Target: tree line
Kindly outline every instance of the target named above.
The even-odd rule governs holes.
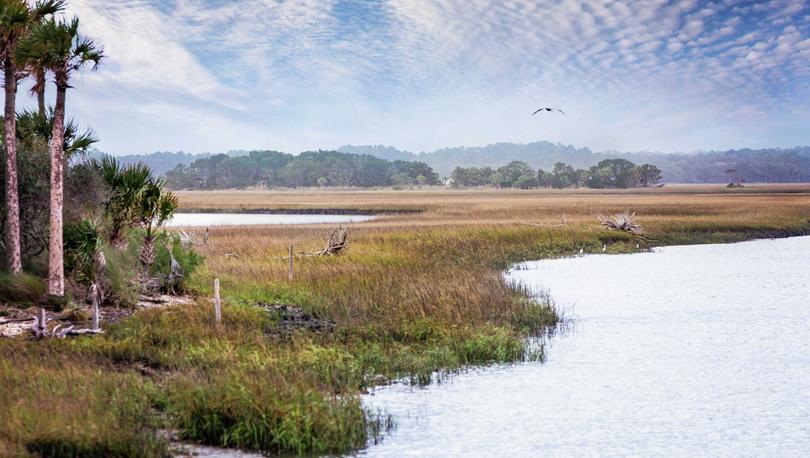
[[[201,260],[160,229],[178,207],[177,198],[164,188],[164,182],[142,164],[122,165],[110,157],[90,159],[85,156],[97,140],[90,129],[82,131],[76,122],[66,119],[66,94],[74,74],[84,68],[96,69],[104,57],[103,47],[79,33],[79,19],[60,17],[66,5],[63,0],[42,0],[32,3],[25,0],[0,0],[0,57],[4,78],[4,114],[2,118],[2,163],[0,167],[4,183],[0,208],[4,217],[0,221],[4,235],[0,244],[0,253],[7,261],[0,279],[4,292],[17,302],[64,304],[68,297],[86,296],[95,305],[105,302],[121,304],[135,302],[145,280],[156,278],[168,280],[172,257],[190,272]],[[17,85],[25,78],[34,79],[31,94],[37,98],[37,110],[16,111]],[[50,82],[55,88],[54,104],[48,107],[45,90]],[[48,280],[43,292],[37,290],[43,276]]]
[[[427,163],[439,174],[449,176],[457,165],[482,167],[488,166],[497,168],[512,161],[521,161],[536,169],[552,170],[557,162],[563,162],[579,169],[586,169],[604,159],[625,159],[638,164],[648,163],[656,166],[669,183],[722,183],[727,181],[725,170],[737,169],[739,177],[747,182],[784,183],[810,181],[810,146],[787,148],[746,149],[687,153],[640,152],[633,153],[617,151],[593,152],[587,148],[577,148],[573,146],[540,141],[526,144],[508,143],[499,143],[476,147],[447,148],[416,154],[381,145],[371,146],[344,145],[339,148],[342,153],[369,154],[386,159],[417,160]]]
[[[224,154],[198,159],[188,165],[180,164],[166,174],[166,184],[174,189],[221,189],[255,187],[318,187],[335,186],[358,187],[395,186],[405,187],[440,184],[440,177],[426,163],[396,160],[390,161],[367,155],[360,155],[321,150],[306,152],[296,155],[273,151],[252,151],[243,156],[231,156]]]
[[[637,165],[625,159],[606,159],[587,169],[576,169],[572,166],[558,161],[550,172],[541,169],[535,170],[524,161],[513,161],[499,168],[485,167],[456,167],[450,176],[451,186],[456,187],[471,187],[490,186],[502,188],[512,188],[529,189],[541,187],[558,189],[579,187],[598,188],[617,188],[650,187],[658,186],[662,178],[660,169],[650,164]]]

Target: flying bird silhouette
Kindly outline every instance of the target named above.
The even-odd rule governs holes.
[[[554,111],[558,111],[564,115],[566,114],[561,110],[561,109],[553,107],[541,107],[533,113],[532,112],[532,116],[533,116],[540,112],[544,111],[549,112]]]

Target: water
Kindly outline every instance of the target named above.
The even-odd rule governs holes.
[[[326,223],[336,224],[368,221],[377,218],[372,215],[343,215],[321,214],[261,214],[239,213],[176,213],[165,225],[169,227],[193,227],[226,226],[267,225],[296,225]]]
[[[419,388],[400,386],[385,387],[364,398],[365,405],[392,413],[399,427],[380,444],[361,452],[370,456],[579,456],[605,455],[678,456],[810,456],[810,237],[718,245],[667,247],[651,253],[612,256],[600,255],[525,263],[506,276],[535,288],[546,288],[572,321],[568,331],[550,339],[546,363],[526,363],[476,370],[452,378],[443,384]]]

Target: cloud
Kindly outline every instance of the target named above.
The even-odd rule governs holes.
[[[80,15],[84,32],[103,43],[108,57],[99,72],[79,77],[75,108],[77,117],[97,128],[104,149],[120,152],[178,149],[208,151],[250,147],[296,151],[352,143],[384,143],[421,151],[449,145],[548,139],[596,148],[677,150],[752,145],[784,145],[787,138],[810,143],[810,133],[783,134],[797,116],[806,121],[810,64],[810,9],[805,1],[779,0],[764,3],[743,1],[585,0],[247,0],[228,2],[217,0],[71,0],[71,12]],[[539,104],[566,106],[567,117],[538,120],[525,116]]]

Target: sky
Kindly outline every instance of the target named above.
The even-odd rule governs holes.
[[[104,45],[106,57],[97,71],[76,74],[68,99],[68,115],[96,132],[101,150],[115,154],[148,153],[155,151],[220,152],[236,149],[272,149],[289,152],[336,148],[345,144],[384,144],[416,152],[448,147],[545,140],[603,150],[680,152],[749,147],[787,147],[810,144],[810,3],[801,0],[745,1],[587,0],[241,0],[69,0],[68,15],[79,15],[82,33]],[[567,113],[530,114],[541,105],[559,107]]]

